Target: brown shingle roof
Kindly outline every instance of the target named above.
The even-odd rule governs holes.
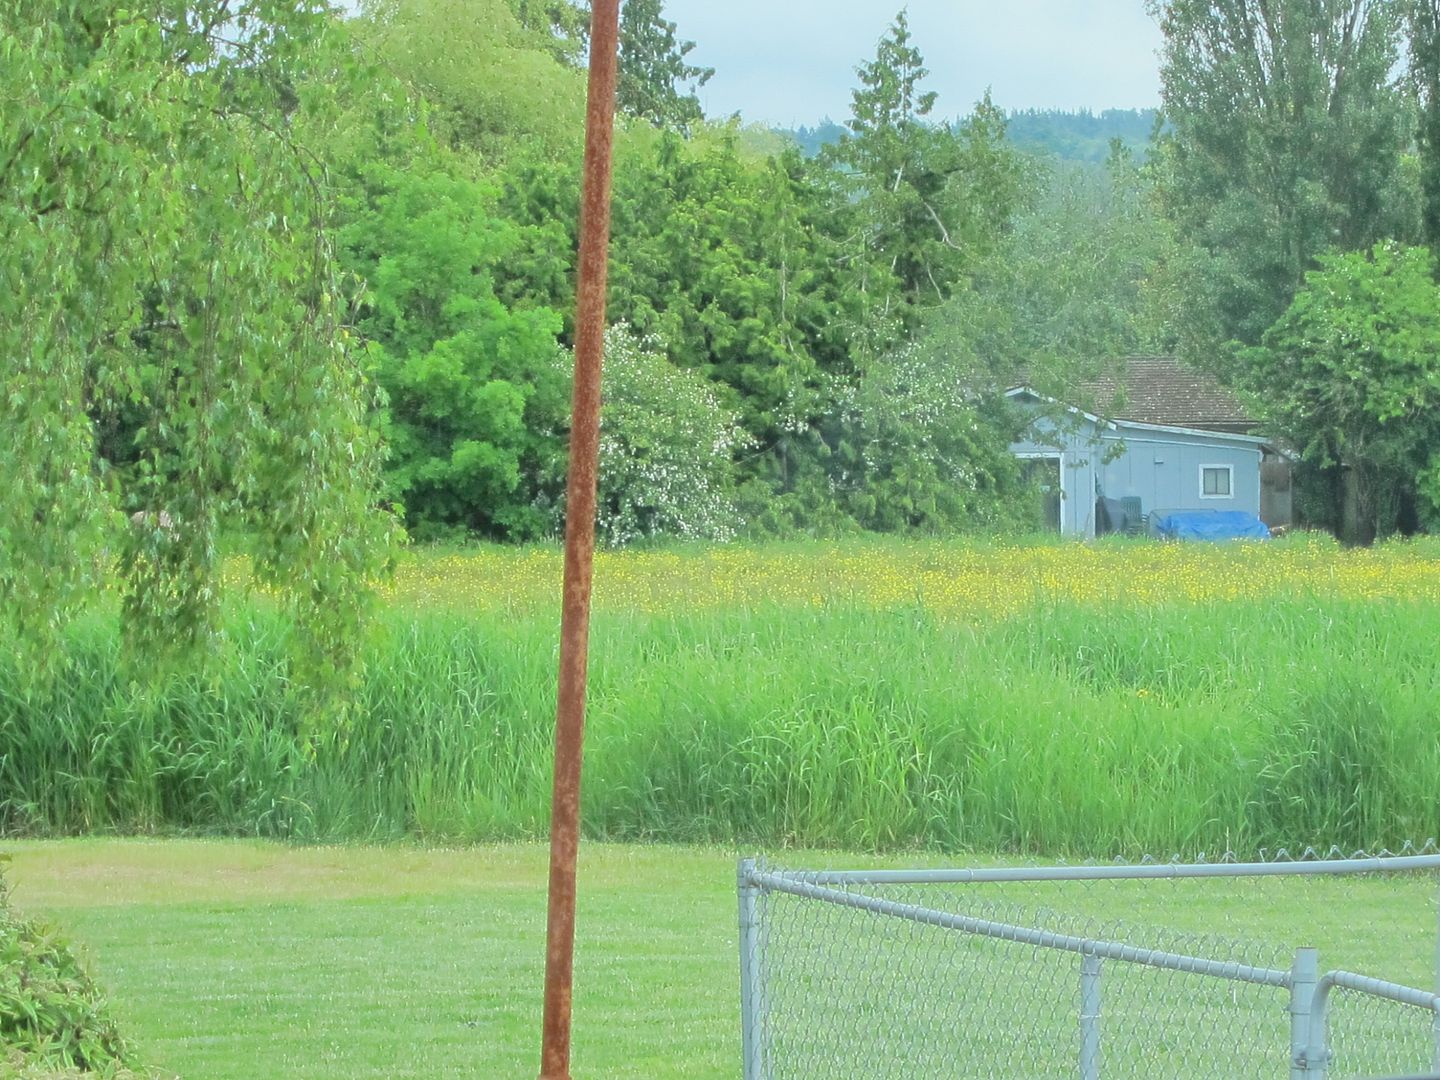
[[[1126,357],[1122,371],[1109,372],[1083,384],[1079,395],[1113,419],[1160,425],[1242,433],[1253,432],[1258,423],[1237,396],[1222,386],[1213,376],[1182,364],[1177,358],[1163,356]]]

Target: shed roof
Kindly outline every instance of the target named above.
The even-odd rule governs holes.
[[[1237,396],[1222,386],[1214,376],[1187,366],[1172,356],[1138,356],[1124,359],[1124,372],[1108,373],[1083,385],[1083,392],[1096,401],[1116,401],[1123,391],[1124,404],[1117,408],[1112,418],[1148,424],[1228,432],[1251,432],[1257,427],[1257,422]]]
[[[1082,417],[1096,426],[1102,438],[1106,438],[1105,431],[1117,432],[1125,429],[1143,432],[1151,432],[1204,437],[1215,441],[1256,446],[1271,446],[1271,440],[1266,436],[1255,435],[1244,431],[1215,427],[1202,427],[1182,425],[1159,424],[1118,417],[1106,419],[1074,406],[1063,403],[1029,386],[1019,386],[1005,392],[1008,398],[1028,398],[1045,401],[1060,406],[1071,413]]]

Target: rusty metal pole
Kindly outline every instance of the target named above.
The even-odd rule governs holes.
[[[570,1080],[571,1020],[581,773],[598,464],[599,422],[609,232],[613,125],[617,74],[619,0],[593,0],[592,11],[586,137],[577,288],[575,368],[566,509],[566,527],[551,834],[546,963],[540,1080]]]

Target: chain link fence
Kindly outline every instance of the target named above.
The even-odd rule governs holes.
[[[993,867],[946,871],[791,871],[747,860],[740,867],[742,1010],[746,1080],[1080,1077],[1349,1078],[1440,1074],[1440,997],[1437,992],[1440,856],[1432,845],[1391,855],[1274,857],[1256,862],[1160,863],[1090,867]]]

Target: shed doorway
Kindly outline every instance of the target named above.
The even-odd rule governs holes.
[[[1045,455],[1024,455],[1021,459],[1021,471],[1027,485],[1040,494],[1042,500],[1043,524],[1047,531],[1062,532],[1063,466],[1061,454]]]

